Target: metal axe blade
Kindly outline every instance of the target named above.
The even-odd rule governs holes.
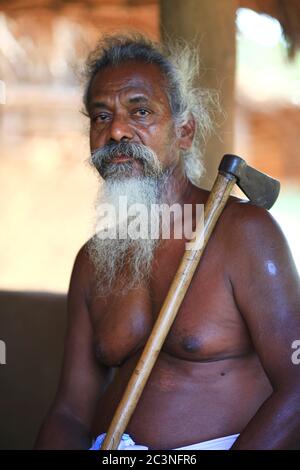
[[[229,154],[225,154],[219,166],[219,172],[224,175],[235,178],[237,184],[252,203],[269,210],[275,202],[279,194],[280,189],[280,185],[279,181],[247,165],[247,163],[241,158],[235,155]]]

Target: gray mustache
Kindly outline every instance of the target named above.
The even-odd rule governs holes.
[[[133,143],[127,142],[121,142],[119,143],[115,143],[107,144],[104,146],[91,152],[91,160],[93,164],[97,169],[101,169],[107,164],[114,158],[120,155],[123,155],[149,164],[156,165],[156,160],[155,155],[149,148],[142,144]]]

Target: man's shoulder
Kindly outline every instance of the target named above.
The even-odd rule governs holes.
[[[77,253],[75,257],[74,266],[79,267],[86,267],[90,265],[90,261],[89,250],[91,242],[93,238],[92,236],[91,238],[86,241],[80,248]]]
[[[72,274],[72,279],[78,284],[86,288],[90,287],[91,281],[93,274],[93,264],[89,252],[91,243],[93,236],[83,244],[78,251],[75,257]]]
[[[268,210],[253,204],[249,201],[235,196],[230,196],[223,212],[220,218],[220,225],[222,225],[222,230],[226,229],[233,235],[252,229],[253,230],[259,229],[261,234],[264,231],[273,232],[280,231],[278,224]],[[205,204],[207,201],[210,194],[210,191],[194,186],[194,193],[197,203]]]
[[[269,211],[250,202],[250,201],[231,196],[224,210],[224,222],[239,232],[240,231],[250,230],[255,230],[259,229],[261,231],[265,230],[270,231],[275,231],[280,230],[279,225]]]
[[[220,228],[229,246],[236,251],[251,254],[258,253],[264,250],[266,253],[275,249],[279,250],[283,248],[287,249],[287,243],[280,226],[268,210],[253,204],[248,201],[234,197],[230,197],[229,201],[222,214]]]
[[[242,199],[231,195],[217,224],[215,231],[215,235],[219,234],[219,236],[213,237],[222,241],[222,246],[227,245],[233,245],[237,248],[241,244],[244,250],[248,246],[260,244],[276,239],[279,244],[285,243],[285,239],[281,230],[278,224],[269,211],[261,207],[255,205],[246,199]],[[211,191],[200,188],[194,186],[194,199],[197,203],[206,204]]]

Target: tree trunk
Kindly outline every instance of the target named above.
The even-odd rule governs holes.
[[[235,52],[235,18],[237,6],[237,0],[160,0],[161,18],[161,32],[163,41],[166,37],[173,38],[182,38],[188,41],[193,41],[197,45],[202,66],[201,76],[199,80],[199,86],[211,89],[217,89],[220,94],[220,103],[225,116],[218,116],[216,131],[209,140],[204,156],[204,165],[206,169],[206,173],[201,181],[201,186],[210,189],[217,172],[217,166],[224,153],[232,153],[234,142],[233,136],[234,104]]]

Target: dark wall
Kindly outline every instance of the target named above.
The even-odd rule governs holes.
[[[0,292],[0,340],[4,341],[6,346],[6,364],[0,364],[0,449],[30,449],[33,445],[41,423],[54,397],[57,386],[63,353],[63,346],[66,324],[66,296],[58,294],[25,292]]]

